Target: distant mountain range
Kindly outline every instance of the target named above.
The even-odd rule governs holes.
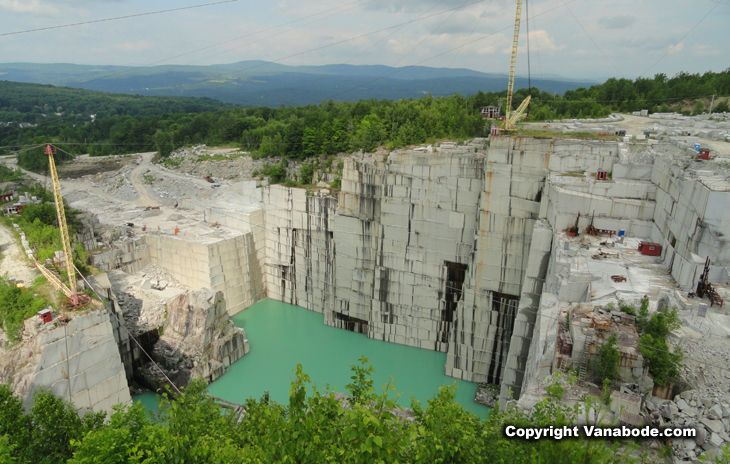
[[[243,61],[238,63],[206,66],[176,65],[145,67],[102,66],[64,64],[0,63],[0,80],[58,85],[106,92],[143,95],[208,97],[234,104],[260,106],[301,105],[316,103],[329,99],[351,101],[374,98],[383,99],[420,98],[430,93],[437,97],[457,93],[468,95],[483,91],[500,91],[506,88],[508,75],[486,73],[465,69],[436,68],[419,66],[396,68],[379,65],[359,65],[289,66],[262,61]],[[571,80],[551,75],[544,78],[532,78],[532,85],[544,91],[562,93],[569,90],[601,83],[588,80]],[[528,79],[518,76],[515,83],[515,89],[527,87]]]

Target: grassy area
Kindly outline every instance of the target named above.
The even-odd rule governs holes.
[[[36,293],[36,283],[43,284],[37,280],[30,288],[17,288],[14,283],[2,279],[0,282],[0,322],[10,341],[14,343],[19,340],[19,336],[25,320],[48,306],[47,300],[42,296]]]
[[[180,166],[184,160],[184,158],[164,158],[158,163],[168,168],[174,168]]]
[[[574,177],[581,178],[585,177],[585,171],[569,171],[565,173],[561,173],[560,176]]]
[[[229,161],[244,156],[250,156],[249,154],[241,153],[233,153],[229,154],[216,154],[204,155],[198,156],[195,160],[196,162],[209,161]]]

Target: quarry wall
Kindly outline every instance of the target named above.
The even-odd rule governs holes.
[[[9,382],[13,391],[22,398],[26,407],[30,407],[33,392],[39,388],[47,388],[59,397],[70,400],[79,411],[111,412],[114,404],[132,404],[124,368],[108,313],[103,309],[90,311],[75,316],[68,322],[57,321],[43,325],[37,316],[26,320],[23,341],[4,351],[0,357],[0,382]]]
[[[224,293],[229,314],[233,315],[265,297],[264,273],[262,265],[263,255],[256,243],[265,241],[263,231],[252,228],[250,232],[233,234],[226,238],[214,238],[206,240],[193,239],[177,236],[151,234],[115,243],[112,249],[92,256],[92,264],[104,271],[120,269],[128,273],[135,273],[149,264],[154,264],[164,268],[181,283],[194,290],[209,288]],[[263,211],[257,211],[251,215],[251,220],[263,223]]]

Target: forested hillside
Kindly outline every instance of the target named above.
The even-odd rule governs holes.
[[[137,95],[115,94],[64,87],[55,87],[51,85],[30,84],[6,81],[0,81],[0,122],[5,123],[9,122],[44,123],[62,116],[61,121],[66,124],[84,124],[91,121],[91,114],[97,118],[103,118],[115,115],[144,116],[157,115],[167,113],[196,113],[215,110],[233,106],[210,98],[152,97]]]
[[[457,94],[447,97],[427,97],[405,100],[362,100],[356,103],[325,101],[318,105],[286,107],[221,108],[223,104],[210,100],[160,99],[156,97],[131,97],[44,86],[21,87],[24,97],[12,96],[12,83],[6,83],[10,87],[0,88],[0,102],[20,103],[33,114],[60,101],[53,92],[87,102],[82,110],[97,115],[94,121],[80,115],[78,121],[61,117],[56,121],[42,121],[35,127],[22,128],[15,126],[0,128],[0,146],[10,150],[48,142],[57,143],[70,153],[100,155],[159,150],[163,156],[182,145],[199,144],[237,146],[258,156],[284,155],[298,160],[314,155],[360,150],[370,151],[383,144],[392,148],[445,138],[456,139],[485,135],[489,129],[480,116],[480,107],[505,102],[506,92],[481,92],[467,97]],[[730,95],[730,69],[719,73],[692,74],[682,73],[669,79],[661,73],[650,79],[610,79],[603,84],[566,92],[563,97],[533,88],[530,120],[594,117],[604,117],[615,111],[626,112],[647,109],[651,112],[684,109],[689,102],[706,97]],[[38,150],[22,154],[21,165],[30,169],[42,169],[43,153]],[[528,94],[527,88],[515,92],[513,103],[515,108]],[[714,107],[715,111],[728,110],[724,101]],[[693,110],[700,113],[705,107],[697,102]],[[204,111],[206,105],[214,106],[215,111]],[[68,97],[65,104],[73,105]]]
[[[430,93],[436,96],[447,96],[455,93],[472,94],[479,90],[496,91],[505,87],[508,75],[485,73],[461,68],[437,68],[422,66],[407,66],[398,68],[381,65],[359,65],[337,64],[321,66],[290,66],[266,61],[243,61],[235,63],[210,65],[168,65],[133,67],[60,64],[0,63],[0,74],[4,79],[21,82],[51,84],[106,92],[162,96],[208,97],[243,106],[299,106],[318,103],[328,99],[356,102],[362,99],[384,99],[419,98]],[[535,76],[532,83],[544,90],[561,94],[568,90],[592,84],[597,81],[574,79],[565,79],[558,76]],[[527,85],[527,78],[519,76],[515,79],[517,88]]]

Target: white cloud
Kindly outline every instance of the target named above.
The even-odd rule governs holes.
[[[555,39],[549,36],[548,32],[544,30],[535,30],[529,32],[528,37],[529,35],[530,47],[532,52],[538,50],[541,52],[555,52],[560,51],[566,48],[565,44],[559,46],[555,44]],[[522,38],[518,47],[518,53],[527,53],[527,44],[525,38]],[[506,54],[511,54],[511,47],[507,47],[502,52]]]
[[[145,40],[134,42],[128,42],[118,45],[117,48],[121,50],[131,52],[144,50],[150,48],[150,43]]]
[[[680,42],[674,46],[670,46],[668,52],[670,54],[672,54],[680,52],[684,47],[684,42]]]
[[[634,16],[622,15],[610,17],[605,17],[599,18],[597,22],[601,25],[607,29],[618,29],[629,28],[636,22],[636,18]]]
[[[59,16],[59,10],[49,4],[36,0],[0,0],[0,9],[12,13],[29,14],[43,16]]]
[[[711,56],[720,55],[721,51],[711,46],[707,45],[702,45],[698,44],[692,48],[692,52],[694,56]]]

